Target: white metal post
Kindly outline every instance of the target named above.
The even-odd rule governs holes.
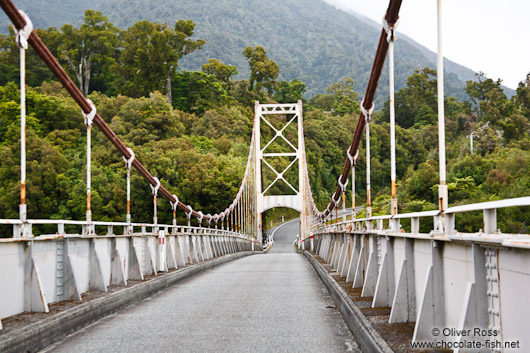
[[[342,221],[345,222],[346,222],[346,200],[345,191],[343,191],[342,194],[342,205],[343,210]]]
[[[91,221],[91,125],[87,125],[87,145],[86,149],[87,167],[86,173],[87,171],[86,180],[87,193],[86,214],[86,221],[90,223]]]
[[[366,217],[369,218],[372,216],[371,211],[371,200],[370,169],[370,127],[370,123],[368,118],[367,117],[366,126],[366,182],[367,194],[367,198]]]
[[[389,40],[389,84],[390,100],[389,104],[390,110],[390,129],[391,151],[391,215],[397,215],[397,206],[396,183],[396,152],[395,129],[395,108],[394,103],[395,99],[394,96],[394,43],[395,39],[394,34],[394,29],[390,29]]]
[[[82,112],[84,117],[86,128],[87,126],[87,142],[86,149],[87,167],[86,182],[87,192],[86,215],[86,220],[87,224],[86,229],[86,235],[94,234],[94,230],[91,224],[92,219],[91,206],[91,129],[93,121],[96,114],[96,108],[94,104],[89,98],[85,100],[92,109],[90,113]]]
[[[157,194],[160,186],[160,182],[158,178],[156,177],[154,177],[156,183],[155,186],[149,184],[152,190],[153,198],[154,215],[153,218],[153,224],[157,225]]]
[[[20,161],[21,171],[20,180],[21,184],[20,189],[20,194],[19,217],[22,223],[19,232],[13,236],[17,237],[24,236],[32,236],[30,227],[27,223],[26,185],[26,102],[25,79],[25,51],[28,47],[28,40],[33,28],[32,22],[29,18],[23,11],[19,11],[26,23],[25,27],[19,30],[16,30],[16,43],[19,48],[20,58]]]
[[[170,200],[170,204],[172,208],[173,214],[173,221],[174,231],[176,234],[177,224],[176,215],[176,211],[178,207],[179,201],[178,197],[175,194],[171,195],[175,198],[175,202],[171,202]]]
[[[27,218],[26,191],[26,102],[25,95],[26,97],[25,88],[25,48],[20,44],[20,118],[20,154],[21,176],[19,216],[22,223],[20,230],[22,236],[26,236]]]
[[[126,221],[128,230],[128,234],[132,234],[132,228],[130,225],[131,221],[130,206],[130,173],[133,161],[134,161],[135,157],[134,153],[131,148],[127,148],[127,149],[130,154],[130,158],[128,159],[127,160],[124,156],[123,159],[124,159],[127,171],[127,190]]]
[[[352,219],[353,221],[356,217],[356,212],[355,207],[356,209],[355,200],[355,196],[356,198],[355,191],[355,161],[352,167]]]
[[[438,100],[438,124],[439,146],[439,172],[440,176],[439,193],[439,207],[442,212],[448,208],[448,190],[446,182],[446,170],[445,131],[444,98],[444,73],[442,45],[442,0],[437,0],[438,49],[437,64],[437,78]]]

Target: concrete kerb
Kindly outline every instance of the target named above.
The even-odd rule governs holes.
[[[327,288],[337,308],[340,312],[355,338],[362,352],[377,352],[392,353],[393,351],[386,341],[378,333],[368,320],[340,286],[331,276],[325,268],[308,252],[304,250],[303,253],[312,265],[324,284]]]
[[[6,353],[15,352],[36,352],[64,338],[70,334],[106,316],[123,309],[171,286],[189,277],[213,268],[230,261],[254,254],[262,253],[247,251],[227,255],[166,274],[136,285],[78,305],[48,318],[6,334],[0,338],[0,352]]]

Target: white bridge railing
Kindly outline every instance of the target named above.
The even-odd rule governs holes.
[[[199,263],[212,258],[235,252],[259,249],[255,238],[231,231],[212,228],[153,224],[110,222],[95,222],[60,220],[27,220],[28,225],[57,225],[57,232],[34,237],[0,238],[0,319],[24,312],[34,311],[49,312],[49,304],[65,300],[81,300],[81,294],[91,290],[106,291],[110,285],[127,285],[127,280],[143,280],[145,275],[153,275],[190,264]],[[18,220],[0,220],[0,224],[12,224],[14,229],[22,223]],[[94,230],[106,227],[108,231],[103,235],[96,235]],[[64,231],[78,226],[80,231],[74,234]],[[124,233],[115,232],[116,228],[122,228]]]
[[[465,341],[481,342],[483,351],[498,351],[519,344],[521,351],[530,351],[530,341],[528,334],[530,311],[528,301],[530,291],[530,234],[506,234],[497,229],[497,209],[519,206],[530,206],[530,196],[513,199],[450,207],[441,215],[439,211],[431,211],[357,219],[340,223],[316,226],[302,242],[304,249],[313,251],[356,288],[361,288],[361,297],[372,297],[372,307],[391,307],[389,323],[415,322],[413,342],[443,340],[456,347],[465,347]],[[476,233],[460,233],[455,226],[455,214],[473,211],[483,211],[483,228]],[[434,228],[428,233],[420,233],[420,219],[433,216]],[[401,219],[411,219],[411,232],[405,232],[400,224]],[[437,336],[433,334],[435,328],[458,333],[447,336]],[[488,340],[497,346],[488,345]]]

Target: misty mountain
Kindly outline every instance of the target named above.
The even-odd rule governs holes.
[[[239,71],[238,79],[248,78],[249,74],[247,59],[240,53],[245,47],[259,45],[265,48],[269,57],[279,64],[281,72],[279,79],[291,80],[296,78],[306,83],[308,97],[324,92],[327,86],[345,76],[354,78],[356,89],[362,97],[368,80],[381,28],[372,21],[337,9],[322,0],[195,0],[191,2],[183,0],[137,0],[133,1],[109,0],[71,0],[66,2],[55,0],[19,0],[14,3],[29,14],[36,27],[46,28],[51,26],[60,27],[66,23],[78,25],[82,22],[84,9],[91,8],[101,11],[117,26],[124,29],[143,19],[155,22],[166,22],[171,25],[180,19],[192,19],[195,23],[195,38],[205,39],[208,43],[201,49],[180,60],[179,70],[198,70],[210,58],[216,58],[227,64],[236,65]],[[409,38],[402,38],[395,47],[395,57],[396,88],[404,87],[407,78],[415,69],[427,66],[436,68],[435,54]],[[473,78],[473,71],[457,64],[446,60],[446,94],[466,99],[463,89],[466,80]],[[387,98],[388,86],[388,69],[384,69],[375,103],[380,107]],[[3,15],[0,24],[4,29],[8,23],[7,17]]]

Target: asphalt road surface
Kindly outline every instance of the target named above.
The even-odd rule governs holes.
[[[231,352],[327,352],[359,352],[358,346],[313,268],[303,255],[296,253],[292,244],[299,232],[299,221],[295,220],[279,226],[274,235],[275,243],[269,253],[245,257],[220,266],[183,282],[104,319],[68,337],[63,341],[47,348],[45,352]]]

